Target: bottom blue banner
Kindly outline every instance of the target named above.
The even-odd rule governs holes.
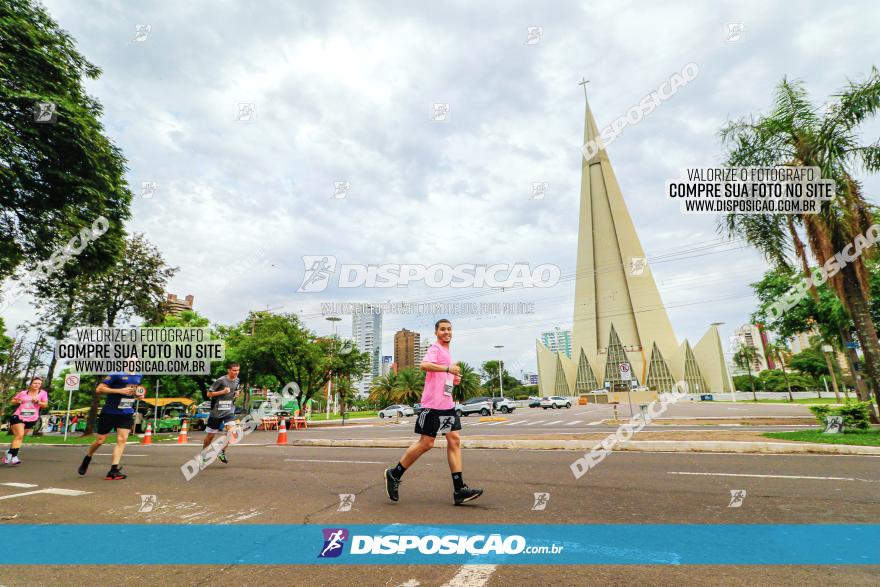
[[[657,525],[653,524],[589,525],[353,525],[341,526],[301,525],[42,525],[0,525],[0,564],[274,564],[456,564],[667,565],[696,564],[775,565],[805,564],[816,565],[880,565],[880,525]]]

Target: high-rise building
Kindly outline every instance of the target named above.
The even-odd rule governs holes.
[[[188,295],[182,300],[178,298],[176,294],[171,294],[169,293],[165,302],[165,310],[166,314],[175,315],[180,315],[184,310],[193,310],[193,303],[194,299],[193,295]]]
[[[370,360],[370,366],[366,373],[355,384],[360,396],[364,397],[369,394],[373,378],[381,375],[382,339],[382,313],[380,307],[366,305],[361,313],[357,313],[352,316],[352,338],[359,351],[369,354]]]
[[[416,365],[420,365],[424,358],[428,350],[433,343],[427,338],[422,339],[418,347],[418,351],[416,357]]]
[[[538,385],[538,374],[527,372],[522,373],[522,381],[521,379],[523,385]]]
[[[756,375],[762,371],[768,369],[767,359],[765,353],[764,341],[761,330],[755,324],[745,324],[736,330],[735,333],[739,340],[740,345],[752,348],[755,352],[755,356],[752,362],[752,374]]]
[[[392,371],[393,360],[392,356],[386,355],[382,357],[382,361],[381,376],[389,375],[387,374]]]
[[[676,381],[685,381],[691,393],[731,392],[732,382],[726,364],[717,325],[712,325],[695,346],[686,339],[679,344],[623,196],[588,103],[586,103],[583,134],[584,155],[581,159],[580,203],[573,322],[571,340],[572,358],[559,351],[554,353],[540,341],[536,342],[540,395],[573,395],[602,388],[604,384],[619,383],[624,385],[620,365],[627,365],[634,380],[658,392],[670,392]]]
[[[544,345],[552,352],[559,352],[563,353],[570,359],[572,355],[572,345],[571,330],[563,330],[556,326],[554,330],[546,331],[541,334],[541,339]]]
[[[409,368],[417,367],[418,351],[420,347],[420,334],[416,332],[410,331],[405,328],[396,332],[394,338],[394,360],[398,370]]]

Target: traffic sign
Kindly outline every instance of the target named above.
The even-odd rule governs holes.
[[[860,348],[859,342],[855,341],[845,342],[846,348],[851,349],[856,349]]]
[[[80,376],[77,374],[69,374],[65,377],[64,386],[65,391],[74,391],[79,390],[80,384]]]
[[[621,379],[625,381],[630,381],[632,377],[630,364],[626,363],[619,363],[619,371]]]

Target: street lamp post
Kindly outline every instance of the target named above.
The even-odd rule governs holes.
[[[331,419],[330,418],[330,403],[332,395],[332,370],[331,368],[330,377],[328,381],[327,399],[326,416],[327,420]],[[337,322],[341,321],[341,318],[337,316],[329,316],[325,318],[325,319],[331,322],[333,326],[333,336],[335,340],[337,337],[336,326]],[[331,358],[333,356],[331,351]]]
[[[504,397],[503,392],[503,361],[499,359],[499,375],[500,395],[502,398]],[[495,349],[500,349],[504,348],[504,345],[495,345]]]
[[[823,344],[821,348],[825,358],[827,367],[832,379],[832,384],[836,399],[839,404],[840,401],[840,397],[835,374],[830,357],[830,353],[834,350],[831,344]]]

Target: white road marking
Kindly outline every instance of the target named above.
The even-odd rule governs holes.
[[[91,493],[92,492],[52,488],[46,488],[48,489],[37,490],[2,496],[0,496],[0,500],[10,499],[29,495],[42,494],[49,494],[69,496],[78,496]]]
[[[20,488],[28,488],[37,487],[38,485],[31,484],[25,483],[8,482],[0,484],[1,485]]]
[[[796,479],[825,480],[857,481],[870,482],[880,482],[880,480],[840,477],[803,476],[776,475],[756,474],[726,473],[692,472],[668,472],[668,474],[685,475],[714,476],[744,477],[765,478]]]
[[[533,425],[540,423],[545,422],[544,420],[536,420],[538,421],[534,421],[523,424],[524,426],[528,426]]]
[[[230,521],[221,522],[221,525],[223,525],[241,521],[249,519],[257,516],[262,515],[262,512],[257,511],[252,513],[239,516]]]
[[[512,421],[510,422],[509,422],[503,423],[508,426],[517,425],[522,425],[522,421]]]
[[[555,421],[549,422],[543,425],[548,426],[549,426],[565,422],[565,420],[559,420]]]
[[[363,464],[384,464],[384,462],[376,461],[366,461],[344,460],[331,460],[309,459],[284,459],[285,461],[292,462],[306,462],[329,463],[340,463]]]
[[[495,426],[503,424],[507,423],[506,422],[498,421],[500,422],[495,422],[487,424],[490,426]]]
[[[581,422],[581,420],[577,420],[570,422],[566,424],[568,426],[572,426],[577,424]]]
[[[441,587],[480,587],[486,584],[496,569],[496,565],[463,565],[453,577]]]

